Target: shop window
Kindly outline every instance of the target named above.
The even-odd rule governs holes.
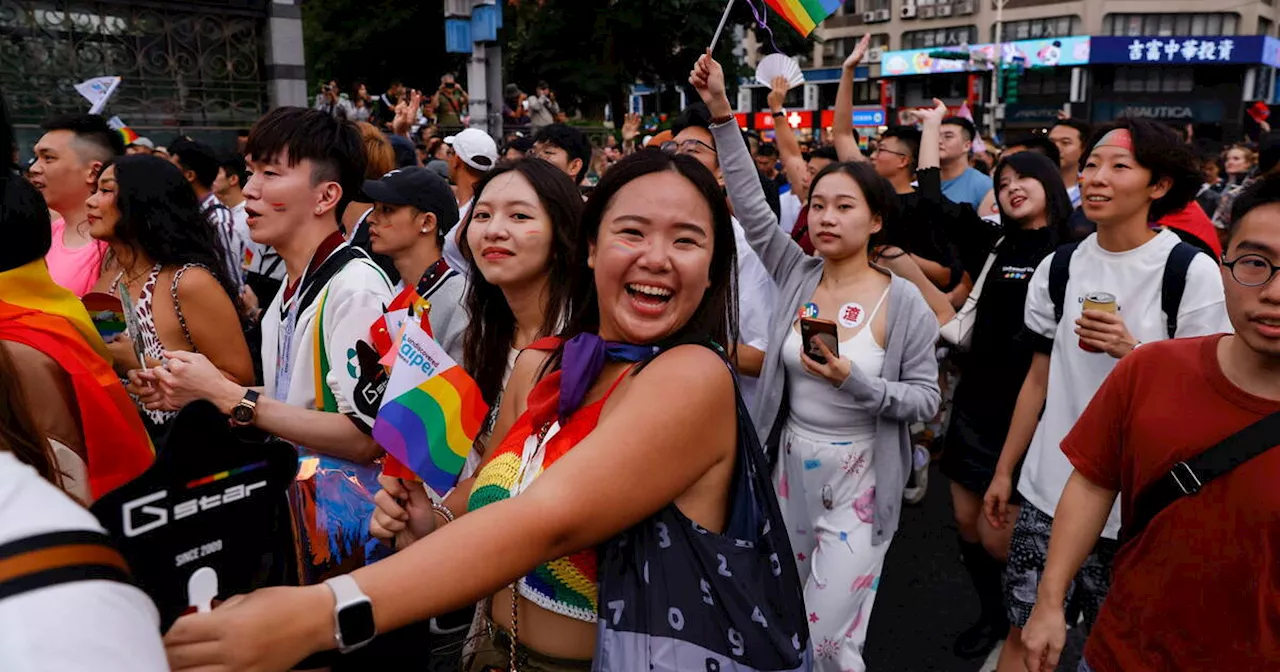
[[[1007,21],[1002,24],[1002,41],[1064,37],[1083,33],[1080,16],[1068,15],[1016,21]],[[995,40],[995,24],[990,29],[991,41]]]
[[[1113,90],[1118,93],[1188,93],[1194,90],[1194,76],[1191,68],[1181,67],[1168,68],[1148,67],[1121,67],[1116,70]]]
[[[1103,18],[1102,34],[1110,36],[1216,36],[1240,34],[1240,16],[1236,13],[1184,13],[1108,14]]]
[[[956,27],[911,31],[902,33],[902,49],[929,49],[974,44],[977,40],[977,26],[970,25]]]

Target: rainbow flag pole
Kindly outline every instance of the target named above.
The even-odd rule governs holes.
[[[711,41],[710,50],[714,51],[716,45],[720,37],[730,15],[730,13],[734,4],[734,0],[729,0],[725,9],[722,15],[722,17]]]
[[[766,4],[777,12],[800,33],[805,36],[809,36],[819,24],[840,8],[843,0],[765,0]]]

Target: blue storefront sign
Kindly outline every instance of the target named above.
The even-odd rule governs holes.
[[[1094,64],[1207,65],[1254,65],[1259,64],[1280,67],[1280,40],[1267,36],[1239,36],[1203,37],[1093,37],[1089,62]]]
[[[853,115],[853,126],[884,126],[886,117],[883,108],[871,110],[854,110]]]
[[[984,64],[995,60],[996,44],[980,44],[967,47],[944,47],[886,52],[881,59],[881,72],[883,77],[906,76],[937,73],[951,73],[990,69]],[[1026,67],[1050,67],[1083,65],[1090,61],[1091,38],[1085,35],[1059,38],[1024,40],[1002,43],[1002,60],[1006,63],[1011,63],[1020,58]],[[933,58],[930,54],[938,51],[968,52],[975,60],[954,60]]]

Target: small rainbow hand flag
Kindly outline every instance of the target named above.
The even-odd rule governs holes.
[[[812,33],[816,26],[834,13],[843,4],[843,0],[765,0],[766,4],[777,12],[801,34],[807,36]]]
[[[439,496],[444,496],[454,487],[488,411],[477,385],[418,324],[411,320],[406,322],[384,398],[373,428],[373,438],[397,461],[406,466]]]

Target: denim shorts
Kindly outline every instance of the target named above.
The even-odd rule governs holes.
[[[1025,625],[1036,602],[1039,584],[1047,557],[1053,518],[1024,501],[1014,527],[1004,579],[1005,603],[1011,625],[1021,628]],[[1087,557],[1067,590],[1066,601],[1079,607],[1088,626],[1093,624],[1109,589],[1112,562],[1119,543],[1102,537]]]

